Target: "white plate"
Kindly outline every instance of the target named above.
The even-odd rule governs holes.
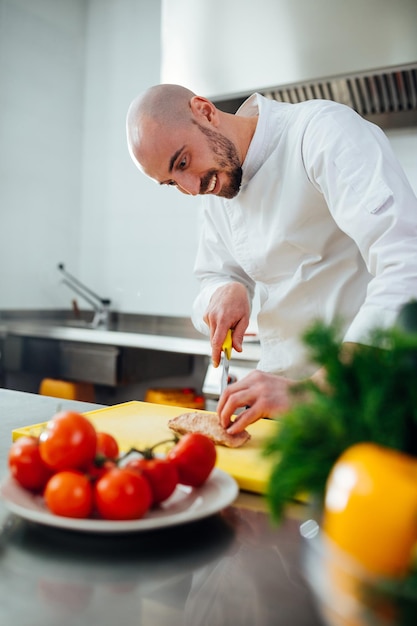
[[[1,484],[0,493],[9,511],[27,520],[41,524],[76,531],[102,533],[134,532],[157,529],[186,523],[210,516],[229,505],[236,499],[239,490],[236,481],[228,474],[219,469],[215,468],[204,485],[198,488],[194,488],[178,485],[173,495],[156,509],[151,509],[142,519],[114,521],[97,519],[76,519],[54,515],[48,511],[41,496],[34,495],[22,488],[10,476]]]

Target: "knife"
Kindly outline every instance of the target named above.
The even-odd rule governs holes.
[[[223,393],[228,383],[229,371],[230,361],[232,349],[232,331],[230,328],[227,333],[226,337],[222,345],[223,354],[222,355],[222,366],[223,368],[221,380],[221,387],[220,392]]]

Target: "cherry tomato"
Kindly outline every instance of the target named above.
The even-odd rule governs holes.
[[[119,457],[119,448],[117,440],[110,434],[106,432],[97,432],[97,440],[96,455],[106,457],[104,458],[115,460]]]
[[[93,508],[93,489],[88,477],[81,472],[76,470],[67,470],[55,473],[47,483],[45,488],[44,495],[45,502],[49,510],[56,515],[74,518],[86,518],[91,515]]]
[[[168,453],[167,459],[176,465],[178,471],[179,481],[182,484],[189,485],[195,487],[202,485],[207,479],[215,465],[217,453],[214,442],[206,436],[200,433],[188,433],[182,437],[179,441]]]
[[[84,469],[95,459],[97,440],[96,431],[92,423],[85,417],[77,412],[65,411],[57,414],[48,422],[45,429],[40,435],[40,455],[44,462],[55,471],[70,469]]]
[[[95,483],[94,488],[94,497],[97,510],[100,516],[105,519],[120,520],[138,519],[144,515],[152,505],[152,493],[150,485],[144,476],[133,470],[126,468],[114,468],[108,472]]]
[[[178,472],[176,466],[171,462],[166,459],[160,458],[153,458],[149,459],[143,458],[136,458],[127,462],[126,467],[136,470],[143,474],[148,481],[152,490],[153,500],[153,505],[157,505],[167,499],[174,491],[178,483]]]
[[[11,474],[16,481],[24,488],[34,492],[41,492],[52,474],[52,472],[43,461],[40,455],[39,448],[39,442],[36,437],[28,436],[22,436],[13,443],[9,451],[8,459],[8,463]]]
[[[109,471],[117,466],[116,462],[110,459],[103,459],[99,457],[95,457],[97,458],[87,467],[85,472],[92,481],[96,481],[103,476]]]

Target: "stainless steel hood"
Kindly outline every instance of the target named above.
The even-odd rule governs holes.
[[[256,91],[274,99],[291,102],[314,98],[327,98],[347,104],[364,116],[385,127],[417,124],[417,0],[278,0],[174,0],[162,0],[162,57],[161,82],[177,82],[213,99],[220,108],[233,112],[247,96]]]
[[[258,89],[256,91],[269,98],[282,102],[296,103],[311,99],[328,99],[348,105],[364,117],[384,128],[411,126],[417,125],[417,62],[402,66],[327,78],[314,81],[309,81]],[[229,112],[235,112],[240,105],[250,94],[243,93],[213,98],[219,108]]]

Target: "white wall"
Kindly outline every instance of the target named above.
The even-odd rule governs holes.
[[[163,189],[143,176],[134,166],[127,151],[125,132],[125,117],[130,102],[140,91],[160,81],[160,4],[154,0],[90,0],[87,36],[84,155],[82,210],[81,268],[84,279],[106,296],[110,296],[117,310],[127,312],[155,313],[170,315],[189,315],[197,287],[191,274],[196,249],[198,209],[195,202],[180,196],[174,189]]]
[[[0,0],[0,303],[0,308],[53,306],[58,302],[54,266],[64,256],[73,267],[78,268],[81,200],[81,170],[82,108],[84,81],[84,48],[85,0]]]
[[[417,55],[417,0],[291,0],[174,0],[162,0],[162,20],[164,40],[162,59],[162,82],[180,83],[207,97],[217,97],[225,94],[244,93],[284,84],[415,62]]]
[[[136,170],[128,155],[125,138],[125,115],[131,99],[144,88],[160,81],[160,3],[155,0],[0,0],[0,309],[69,307],[73,295],[61,282],[55,266],[60,262],[103,296],[110,297],[118,311],[188,316],[197,290],[192,271],[199,229],[199,202],[194,198],[188,198],[171,188],[161,188]],[[417,192],[417,128],[389,132],[395,148]]]
[[[129,103],[137,93],[160,80],[160,3],[154,0],[0,0],[0,248],[0,309],[69,307],[73,295],[61,281],[56,265],[60,262],[102,296],[111,298],[115,308],[120,311],[177,315],[189,315],[197,287],[192,276],[198,229],[198,205],[172,189],[161,189],[136,170],[128,155],[125,136],[125,117]]]

